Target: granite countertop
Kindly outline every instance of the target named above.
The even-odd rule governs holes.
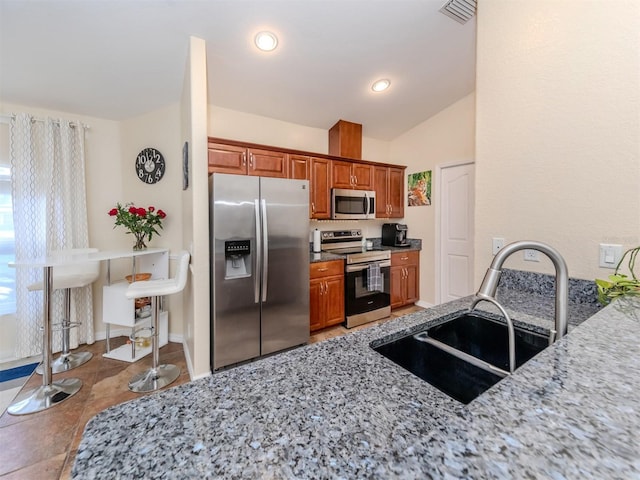
[[[571,332],[466,406],[456,401],[375,352],[369,346],[402,335],[420,325],[437,322],[439,317],[469,308],[471,297],[467,297],[326,341],[295,349],[107,409],[92,419],[86,427],[73,468],[74,479],[119,478],[493,478],[640,478],[640,410],[637,396],[640,381],[640,298],[622,298],[602,310],[588,302],[572,313]],[[546,307],[534,293],[499,292],[498,297],[510,295],[508,310],[520,322],[524,312],[542,329],[551,325]]]
[[[373,248],[380,248],[384,250],[388,250],[392,253],[407,251],[420,251],[422,242],[420,239],[407,239],[409,243],[409,247],[401,247],[385,246],[381,244],[381,238],[373,239],[372,237],[373,244]],[[310,250],[310,263],[337,260],[344,260],[347,256],[343,254],[337,254],[325,252],[316,253]]]

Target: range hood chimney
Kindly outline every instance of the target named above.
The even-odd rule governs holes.
[[[361,160],[362,158],[362,125],[342,120],[339,120],[329,131],[329,155],[337,156]]]

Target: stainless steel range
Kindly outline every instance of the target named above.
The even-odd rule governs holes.
[[[390,303],[390,251],[377,248],[370,250],[362,249],[362,232],[359,228],[351,230],[323,231],[321,235],[321,247],[323,251],[338,254],[346,255],[345,276],[345,299],[346,327],[349,328],[389,316],[391,312]]]

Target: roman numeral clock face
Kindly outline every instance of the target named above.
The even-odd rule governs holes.
[[[144,148],[138,155],[135,162],[135,168],[138,178],[145,183],[150,184],[158,183],[165,173],[165,161],[161,153],[154,148]]]

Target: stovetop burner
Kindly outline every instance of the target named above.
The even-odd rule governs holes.
[[[373,262],[389,260],[391,256],[390,251],[377,247],[370,250],[364,250],[362,247],[362,232],[359,228],[352,230],[330,231],[323,231],[321,235],[321,249],[326,252],[338,254],[342,255],[346,255],[346,263],[349,264]]]

